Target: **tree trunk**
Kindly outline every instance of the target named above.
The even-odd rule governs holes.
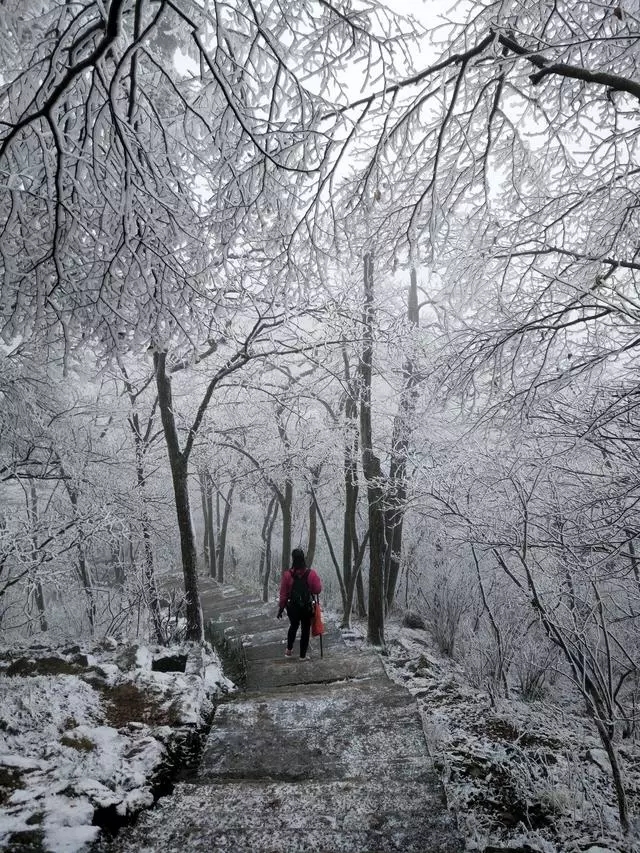
[[[282,550],[281,565],[282,571],[286,571],[290,565],[292,546],[292,515],[293,493],[293,483],[291,479],[287,478],[285,482],[285,489],[280,501],[282,516]]]
[[[610,762],[611,773],[618,806],[618,811],[621,828],[626,836],[630,831],[629,810],[623,774],[617,751],[610,733],[606,725],[598,717],[594,710],[593,715],[595,724]]]
[[[151,524],[147,508],[146,497],[146,479],[144,469],[145,448],[137,412],[134,412],[130,420],[130,424],[133,432],[136,461],[136,469],[137,487],[140,500],[141,514],[140,520],[143,540],[144,558],[144,586],[154,630],[156,641],[161,644],[165,643],[166,639],[162,623],[161,611],[157,586],[151,530]]]
[[[356,611],[359,618],[366,618],[367,614],[363,579],[361,569],[369,535],[368,528],[361,544],[359,543],[357,527],[357,510],[359,495],[358,458],[360,452],[359,431],[359,403],[361,391],[360,383],[352,380],[347,353],[343,348],[344,380],[346,391],[344,406],[346,425],[344,449],[343,474],[345,490],[345,503],[343,521],[343,566],[345,597],[343,604],[343,627],[349,627],[355,596],[357,604]]]
[[[141,520],[144,554],[144,571],[145,587],[148,599],[148,603],[157,642],[163,644],[167,641],[163,627],[159,597],[156,578],[154,557],[151,533],[151,525],[147,510],[146,501],[144,494],[145,486],[145,478],[141,461],[137,468],[138,487],[140,491],[142,504]]]
[[[320,465],[311,471],[311,481],[309,511],[309,533],[306,553],[306,562],[310,568],[313,564],[317,540],[317,506],[314,494],[315,489],[319,481],[321,469]]]
[[[367,618],[367,611],[365,591],[364,586],[363,574],[360,570],[356,577],[356,608],[357,616],[362,619]]]
[[[403,525],[407,492],[406,471],[412,418],[415,410],[417,377],[413,359],[409,356],[405,361],[403,368],[403,385],[400,396],[398,411],[394,419],[389,476],[389,486],[385,516],[387,547],[385,563],[385,603],[387,611],[391,608],[395,595],[401,560]],[[407,316],[409,324],[414,327],[419,326],[419,315],[416,270],[411,268]]]
[[[315,503],[312,498],[309,504],[309,534],[306,552],[306,561],[308,566],[312,566],[314,562],[317,537],[317,515]]]
[[[186,638],[191,641],[203,642],[203,626],[198,584],[196,540],[192,524],[188,484],[188,460],[180,450],[179,442],[173,409],[171,381],[166,371],[166,352],[155,352],[154,357],[155,373],[161,417],[171,471],[181,548],[186,604]]]
[[[358,429],[358,409],[359,387],[352,380],[347,352],[343,348],[344,380],[346,390],[344,409],[346,423],[343,464],[343,477],[345,493],[343,520],[343,540],[342,555],[345,596],[343,602],[343,612],[342,627],[349,627],[353,605],[354,593],[357,581],[355,571],[354,562],[358,549],[356,516],[359,492],[358,473],[359,438]],[[364,611],[364,592],[362,593],[362,603]],[[363,580],[359,576],[360,588]]]
[[[162,623],[161,611],[156,578],[151,525],[146,496],[145,456],[151,433],[155,408],[155,402],[144,433],[141,427],[139,415],[135,409],[136,395],[128,377],[125,367],[121,364],[120,366],[127,394],[128,394],[132,411],[128,421],[133,436],[136,464],[136,479],[140,508],[140,521],[144,550],[143,583],[156,639],[161,645],[167,641]],[[134,567],[133,542],[132,531],[130,527],[129,536],[129,566]],[[124,576],[121,583],[124,587]]]
[[[342,554],[343,574],[345,590],[350,587],[352,576],[352,559],[353,549],[351,527],[352,518],[355,513],[355,503],[353,495],[353,490],[349,482],[348,470],[345,461],[345,469],[344,473],[345,485],[345,500],[343,518],[343,541]],[[343,627],[349,627],[350,623],[351,609],[351,603],[345,598],[343,601]]]
[[[95,630],[96,608],[91,578],[86,562],[85,549],[85,536],[82,526],[79,521],[78,496],[78,490],[70,478],[66,476],[64,467],[58,456],[57,461],[71,505],[73,518],[76,523],[77,537],[76,555],[77,554],[76,570],[85,594],[90,631],[93,636]]]
[[[38,502],[36,484],[32,478],[29,483],[29,492],[27,500],[27,511],[30,524],[30,528],[32,552],[31,556],[33,565],[36,565],[39,550],[37,540]],[[41,631],[46,632],[48,629],[43,588],[39,578],[34,578],[34,592],[40,627]]]
[[[201,470],[198,477],[199,481],[203,524],[203,560],[206,573],[210,574],[211,567],[209,541],[209,530],[210,528],[208,516],[207,493],[207,471]]]
[[[215,545],[216,541],[216,534],[214,526],[213,497],[213,483],[211,475],[207,472],[207,487],[206,496],[207,518],[207,527],[208,529],[207,536],[209,544],[209,576],[214,579],[217,577],[217,564],[216,549]]]
[[[78,523],[77,527],[78,541],[76,552],[77,557],[76,570],[84,591],[86,600],[86,610],[89,623],[90,632],[92,636],[95,632],[96,614],[96,605],[92,581],[86,560],[85,545],[85,536],[82,526]],[[72,508],[73,516],[75,519],[79,518],[78,499],[78,491],[69,481],[65,481],[66,486]]]
[[[275,494],[270,500],[261,532],[262,544],[260,563],[260,579],[262,582],[262,595],[264,603],[269,601],[269,584],[272,565],[272,557],[271,550],[272,534],[277,515],[279,506]]]
[[[217,579],[220,583],[224,583],[224,564],[226,545],[226,541],[229,519],[231,514],[233,493],[235,486],[232,482],[225,499],[225,507],[223,515],[218,539],[217,558]]]
[[[290,456],[291,446],[285,423],[284,415],[285,409],[280,403],[276,411],[276,422],[280,438],[286,453],[285,469],[286,473],[284,492],[277,488],[276,492],[279,498],[282,515],[282,546],[281,565],[282,571],[288,570],[290,564],[292,545],[292,514],[293,492],[293,481],[290,473],[291,469]]]
[[[361,576],[360,571],[368,538],[368,531],[359,549],[356,542],[354,553],[354,568],[351,574],[348,586],[346,585],[343,572],[338,561],[325,521],[323,514],[317,502],[317,497],[313,491],[312,493],[316,506],[316,510],[336,573],[343,607],[343,614],[342,627],[349,627],[356,580]]]
[[[360,429],[363,473],[367,483],[368,512],[369,520],[369,582],[367,639],[369,643],[378,646],[384,646],[384,602],[385,586],[384,571],[385,539],[383,478],[379,459],[373,451],[371,416],[371,395],[373,352],[373,323],[374,315],[373,292],[373,259],[370,253],[364,256],[364,300],[363,323],[363,347],[361,369],[361,380]]]

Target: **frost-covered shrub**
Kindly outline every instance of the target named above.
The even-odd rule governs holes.
[[[559,650],[544,635],[540,630],[532,629],[527,635],[514,656],[513,669],[519,691],[522,698],[531,701],[542,699],[545,695],[548,682],[554,675],[558,666]]]
[[[472,611],[475,599],[474,589],[460,571],[455,570],[450,572],[441,569],[430,580],[423,592],[430,626],[434,640],[441,652],[450,657],[454,656],[458,636],[463,618]]]

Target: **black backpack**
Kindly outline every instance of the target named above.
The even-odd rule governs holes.
[[[293,583],[289,599],[289,604],[299,616],[311,616],[313,613],[313,598],[308,585],[308,577],[311,569],[307,569],[302,576],[292,570]]]

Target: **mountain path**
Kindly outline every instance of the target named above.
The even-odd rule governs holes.
[[[115,853],[164,851],[258,853],[354,853],[459,853],[464,846],[445,802],[442,786],[429,756],[416,704],[407,690],[389,680],[377,652],[359,649],[346,645],[338,628],[328,624],[323,638],[324,656],[320,657],[319,640],[311,640],[311,662],[300,662],[297,642],[291,659],[284,656],[287,620],[276,621],[276,608],[229,587],[201,578],[201,594],[205,623],[240,651],[246,668],[243,688],[219,703],[197,773],[179,784],[150,811],[143,813],[135,826],[123,830],[108,848]]]

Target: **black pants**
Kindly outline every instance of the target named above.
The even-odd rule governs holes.
[[[290,607],[287,607],[287,614],[290,621],[290,625],[287,638],[287,649],[292,650],[296,637],[299,626],[301,626],[300,649],[300,657],[305,657],[308,649],[312,618],[312,614],[302,614]]]

